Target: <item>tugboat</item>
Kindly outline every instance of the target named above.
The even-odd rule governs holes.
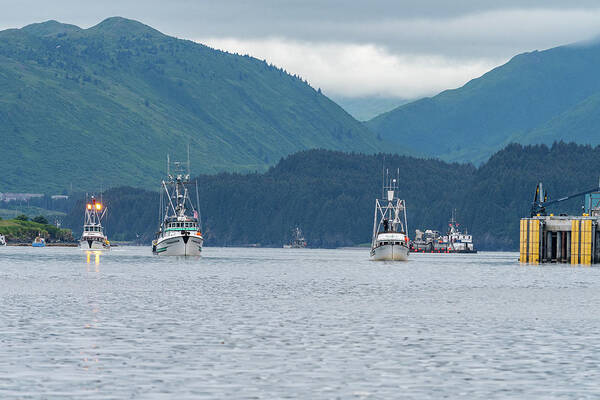
[[[477,253],[473,243],[472,236],[465,231],[464,233],[459,230],[459,225],[456,220],[455,215],[455,210],[453,210],[448,231],[444,236],[440,232],[433,230],[427,230],[424,232],[416,230],[415,240],[410,243],[410,252],[443,253]]]
[[[399,174],[399,169],[396,179],[390,179],[388,170],[386,173],[386,178],[383,186],[384,198],[375,200],[375,210],[372,241],[370,255],[371,260],[378,261],[404,261],[408,260],[409,252],[409,241],[407,233],[406,206],[405,201],[397,197]]]
[[[41,233],[39,233],[32,243],[32,247],[45,247],[45,240],[42,236],[41,238]]]
[[[98,202],[94,196],[92,196],[90,202],[86,202],[85,218],[82,236],[79,242],[79,246],[81,250],[110,250],[110,243],[104,234],[101,222],[102,219],[105,215],[107,210],[101,202]]]
[[[302,233],[302,232],[299,227],[295,227],[292,240],[289,244],[285,244],[282,248],[306,248],[307,244],[307,242]]]
[[[472,237],[465,229],[464,233],[459,230],[459,225],[456,220],[455,215],[457,211],[453,210],[451,218],[449,222],[449,228],[447,233],[442,240],[442,244],[446,246],[449,250],[449,252],[460,253],[477,253],[477,250],[475,250],[473,242]]]
[[[152,244],[152,250],[154,255],[177,256],[200,256],[202,252],[203,238],[200,228],[199,215],[190,198],[187,186],[193,184],[190,180],[189,155],[188,151],[187,173],[183,171],[182,162],[174,162],[174,173],[170,172],[170,161],[167,157],[167,179],[162,181],[161,195],[160,199],[161,219],[160,227]],[[198,204],[198,188],[196,183],[196,201]]]

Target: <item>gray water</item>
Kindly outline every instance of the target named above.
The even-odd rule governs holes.
[[[249,398],[300,398],[304,399],[355,398],[595,398],[599,395],[600,268],[557,265],[519,266],[516,253],[482,253],[475,255],[411,255],[411,262],[369,262],[367,250],[336,250],[205,248],[205,257],[193,260],[152,257],[149,248],[119,247],[97,259],[73,248],[0,248],[0,398],[148,399]]]

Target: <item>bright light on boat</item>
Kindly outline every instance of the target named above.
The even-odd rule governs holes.
[[[102,208],[102,204],[98,203],[95,204],[97,210],[101,210]]]
[[[90,210],[92,209],[92,204],[87,203],[89,204],[87,204],[87,209]]]

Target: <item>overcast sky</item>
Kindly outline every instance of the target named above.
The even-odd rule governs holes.
[[[142,1],[120,0],[0,0],[0,29],[21,27],[30,23],[53,19],[87,28],[107,17],[117,15],[141,21],[167,34],[200,42],[232,52],[246,53],[273,63],[301,76],[330,95],[351,97],[374,96],[412,98],[434,94],[444,89],[457,87],[524,51],[539,50],[600,36],[600,2],[596,0],[547,0],[543,1],[485,0],[362,0],[358,1],[326,0],[254,0],[150,0]]]

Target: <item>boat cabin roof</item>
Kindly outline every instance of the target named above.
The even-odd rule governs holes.
[[[377,239],[378,241],[385,240],[404,240],[406,236],[404,233],[396,232],[382,232],[377,235]]]
[[[191,217],[185,216],[187,217],[170,217],[165,219],[165,223],[178,222],[193,222],[197,223],[198,222],[197,218]]]

